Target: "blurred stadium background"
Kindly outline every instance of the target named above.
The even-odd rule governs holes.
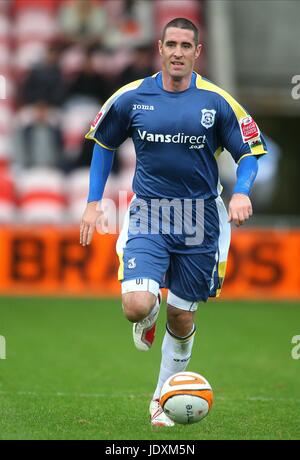
[[[9,334],[19,334],[16,347],[23,347],[20,319],[26,325],[35,324],[36,330],[46,331],[47,325],[56,335],[58,326],[50,321],[50,311],[62,312],[62,300],[50,301],[47,296],[96,296],[98,300],[91,307],[95,316],[95,305],[106,305],[99,297],[119,297],[119,285],[116,279],[118,261],[114,250],[116,235],[96,235],[91,247],[83,248],[78,245],[79,223],[87,198],[89,166],[93,144],[83,138],[101,105],[117,88],[133,80],[144,77],[158,70],[161,65],[155,48],[163,26],[174,17],[185,16],[198,24],[204,49],[196,70],[230,92],[245,106],[256,119],[268,142],[270,154],[259,161],[260,169],[252,195],[255,216],[243,229],[233,230],[232,246],[223,299],[270,301],[269,307],[281,323],[276,308],[289,312],[287,301],[294,300],[293,316],[287,316],[285,347],[289,350],[291,337],[300,332],[300,203],[298,190],[300,179],[298,131],[300,124],[300,46],[300,1],[290,0],[0,0],[0,296],[0,333],[9,340]],[[130,199],[135,159],[131,141],[127,141],[120,147],[105,194],[119,206],[118,191],[126,191]],[[225,151],[218,160],[224,189],[223,198],[228,201],[235,179],[235,166]],[[7,358],[8,371],[0,379],[0,394],[17,375]],[[251,308],[251,304],[238,303],[238,310],[224,310],[224,321],[234,321],[239,308]],[[75,329],[81,322],[78,304],[87,309],[88,300],[82,299],[77,304]],[[296,374],[291,368],[285,392],[291,396],[295,391],[288,386]],[[31,341],[32,350],[38,349],[43,335],[41,331],[41,337]],[[37,310],[43,307],[47,310],[47,324]],[[42,301],[28,302],[28,296],[44,296]],[[11,431],[4,431],[3,437],[22,437]],[[272,322],[272,314],[266,321],[265,327]],[[15,350],[12,342],[11,355],[13,360]],[[26,313],[19,315],[23,304]],[[242,340],[244,329],[238,332]]]
[[[300,203],[298,198],[299,168],[297,130],[300,114],[300,100],[291,96],[297,88],[291,79],[299,74],[299,34],[298,21],[300,5],[297,1],[267,1],[133,0],[0,0],[0,72],[2,84],[2,97],[0,101],[0,222],[2,265],[0,272],[0,292],[75,292],[118,293],[118,285],[113,277],[117,266],[116,256],[109,257],[115,237],[99,238],[88,251],[77,246],[77,229],[86,199],[88,187],[88,168],[91,160],[92,142],[84,140],[84,135],[103,102],[121,85],[158,71],[160,63],[156,50],[156,43],[164,23],[177,16],[187,16],[199,26],[204,50],[196,70],[232,93],[255,116],[267,138],[271,154],[260,160],[260,170],[252,195],[255,215],[247,229],[255,227],[256,234],[246,230],[234,234],[232,254],[225,293],[237,297],[252,297],[263,290],[263,296],[300,297],[300,283],[293,267],[298,266],[300,240],[298,234]],[[122,144],[104,195],[119,204],[118,193],[121,189],[131,195],[131,180],[134,169],[134,153],[131,141]],[[235,178],[235,166],[225,151],[219,159],[225,202],[230,195]],[[101,274],[95,261],[98,246],[103,258],[102,245],[110,247],[105,253],[110,266]]]

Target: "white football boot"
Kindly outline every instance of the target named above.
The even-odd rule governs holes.
[[[171,427],[175,425],[175,424],[164,412],[160,404],[158,399],[153,399],[150,403],[150,408],[149,406],[151,424],[152,426]]]
[[[134,343],[137,349],[141,351],[148,351],[152,345],[154,341],[156,329],[156,323],[159,313],[161,303],[162,299],[161,291],[159,291],[156,303],[149,315],[141,321],[133,324],[133,337]]]

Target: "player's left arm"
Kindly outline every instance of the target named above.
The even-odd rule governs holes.
[[[237,170],[237,180],[233,190],[233,194],[229,204],[228,215],[229,213],[229,222],[234,222],[236,226],[240,226],[253,215],[251,199],[250,201],[249,195],[258,171],[258,161],[256,157],[251,155],[252,156],[244,156],[239,163]]]
[[[233,158],[238,165],[237,172],[237,179],[229,205],[229,222],[233,221],[238,226],[242,225],[253,214],[251,201],[249,197],[251,189],[257,174],[258,168],[258,158],[267,152],[266,143],[255,121],[241,105],[226,93],[227,98],[222,100],[220,107],[220,138],[222,146],[226,148],[231,154]]]

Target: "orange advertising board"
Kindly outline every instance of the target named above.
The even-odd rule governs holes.
[[[61,295],[85,295],[116,296],[120,295],[120,287],[117,276],[119,262],[115,251],[116,235],[96,235],[91,245],[86,247],[81,247],[78,242],[79,234],[78,227],[4,226],[0,228],[0,294]],[[300,230],[247,229],[233,230],[230,254],[226,275],[221,297],[230,299],[300,299]]]
[[[228,266],[222,293],[223,298],[258,299],[300,299],[300,230],[285,230],[263,229],[244,230],[240,229],[233,232],[229,256]]]
[[[95,235],[92,245],[84,247],[79,245],[79,227],[25,227],[0,228],[0,251],[2,262],[0,266],[0,293],[6,292],[36,294],[55,294],[106,295],[110,296],[119,294],[119,283],[117,279],[118,263],[115,247],[117,236],[113,235]]]

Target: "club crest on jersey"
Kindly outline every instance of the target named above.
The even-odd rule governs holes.
[[[201,110],[202,114],[201,123],[206,129],[211,128],[214,124],[216,111],[212,109],[203,109]]]
[[[132,258],[128,260],[128,264],[127,265],[129,269],[132,269],[136,267],[136,258]]]

